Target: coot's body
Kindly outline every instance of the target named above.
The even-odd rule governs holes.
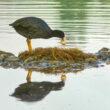
[[[10,24],[10,25],[14,27],[17,32],[27,38],[33,39],[38,38],[45,38],[46,39],[51,37],[52,30],[50,28],[46,22],[39,18],[32,17],[28,17],[26,18],[22,18],[15,21],[14,23]]]

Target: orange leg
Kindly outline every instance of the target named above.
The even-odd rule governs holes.
[[[27,39],[27,43],[29,51],[32,51],[31,39]]]
[[[27,82],[30,83],[31,81],[32,70],[29,70],[28,73],[27,78]]]
[[[66,75],[62,75],[61,78],[61,79],[65,84],[66,79]]]

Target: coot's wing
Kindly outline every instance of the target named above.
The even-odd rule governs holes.
[[[39,18],[34,18],[30,20],[32,21],[28,23],[32,23],[28,25],[30,25],[29,31],[30,33],[28,34],[32,35],[32,38],[49,38],[51,34],[52,30],[50,28],[47,24],[46,22]]]

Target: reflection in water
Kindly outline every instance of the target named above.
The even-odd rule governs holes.
[[[86,8],[86,3],[85,3],[86,1],[79,0],[81,1],[79,2],[74,0],[74,2],[72,1],[68,2],[68,0],[57,0],[55,1],[59,1],[61,5],[60,8],[64,10],[59,10],[59,13],[63,13],[60,17],[61,22],[62,20],[60,27],[68,33],[70,35],[67,35],[67,38],[69,42],[67,43],[72,45],[73,44],[75,39],[77,39],[81,40],[85,43],[86,43],[86,39],[85,36],[81,36],[84,35],[85,35],[86,29],[85,25],[89,22],[85,21],[87,20],[87,15],[85,11],[87,10],[85,10]]]
[[[31,81],[31,77],[33,71],[35,71],[31,69],[29,70],[28,71],[27,78],[27,82],[30,83]],[[64,83],[66,80],[66,75],[62,75],[61,78],[61,79]]]
[[[21,99],[21,101],[25,101],[30,102],[35,101],[39,101],[41,100],[52,91],[54,91],[61,90],[62,88],[65,84],[66,76],[62,75],[61,78],[62,80],[58,82],[45,82],[47,81],[39,82],[31,82],[30,83],[31,79],[32,70],[29,70],[27,78],[27,83],[26,83],[19,85],[20,86],[16,88],[15,91],[11,96],[13,96],[17,98]]]
[[[54,83],[50,82],[34,82],[26,83],[19,85],[20,86],[16,88],[14,93],[11,95],[17,98],[19,98],[23,101],[38,101],[42,100],[45,96],[49,94],[51,90],[52,91],[61,90],[61,89],[64,85],[64,82],[62,81]]]

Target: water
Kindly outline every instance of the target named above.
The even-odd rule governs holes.
[[[18,0],[0,0],[0,50],[2,50],[14,53],[16,56],[18,53],[27,49],[26,40],[25,38],[15,32],[13,28],[8,25],[13,22],[17,19],[22,17],[31,16],[39,17],[45,20],[49,25],[53,29],[59,29],[64,31],[66,35],[67,40],[67,44],[66,48],[75,47],[87,52],[96,52],[103,47],[110,47],[110,1],[108,0],[49,0],[33,0],[29,1],[25,0],[20,1]],[[64,85],[61,90],[55,91],[50,91],[46,94],[42,100],[33,102],[28,102],[18,101],[20,100],[10,96],[20,84],[26,83],[26,77],[28,72],[20,68],[15,70],[13,69],[6,69],[0,68],[1,77],[0,78],[0,85],[1,89],[0,100],[1,104],[0,109],[8,110],[17,109],[32,110],[36,109],[41,110],[72,110],[74,109],[79,110],[83,109],[84,110],[99,110],[97,109],[104,110],[110,110],[110,89],[109,85],[110,81],[109,79],[110,75],[109,71],[110,66],[106,66],[101,68],[96,68],[79,72],[78,74],[70,73],[66,75],[67,79]],[[41,39],[32,40],[32,44],[33,48],[42,47],[62,47],[60,43],[60,38],[52,38],[47,40]],[[40,82],[44,81],[55,82],[60,82],[60,75],[55,76],[53,75],[46,75],[42,73],[37,72],[33,72],[32,77],[32,82]]]

